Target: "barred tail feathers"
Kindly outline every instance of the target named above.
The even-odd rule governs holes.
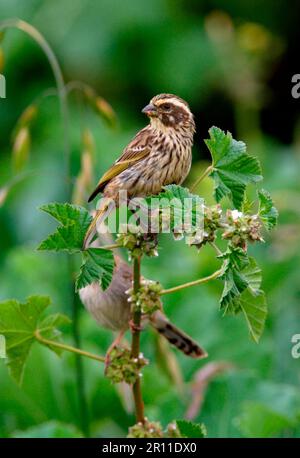
[[[163,313],[157,310],[151,317],[151,322],[152,326],[172,344],[176,347],[182,352],[188,356],[194,358],[204,358],[207,356],[207,352],[202,348],[190,337],[171,323]]]

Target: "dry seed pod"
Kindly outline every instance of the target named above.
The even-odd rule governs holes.
[[[30,145],[31,142],[29,130],[27,127],[22,127],[16,135],[14,143],[12,152],[13,168],[15,172],[20,172],[24,167],[27,162],[29,157]]]
[[[95,101],[96,109],[98,112],[108,123],[112,127],[116,125],[116,116],[114,111],[111,106],[106,100],[99,96],[98,96]]]
[[[85,151],[81,157],[81,169],[79,174],[76,180],[73,193],[72,202],[77,205],[81,205],[85,202],[87,193],[89,191],[92,181],[93,174],[92,169],[93,171],[93,165],[92,160],[90,154]]]
[[[3,50],[0,46],[0,72],[1,74],[4,68],[4,55]]]
[[[98,114],[111,126],[115,126],[116,124],[116,116],[114,111],[111,106],[105,99],[98,95],[97,94],[91,87],[87,86],[85,86],[83,90],[84,93],[90,105],[96,112]]]
[[[15,143],[20,132],[23,128],[29,129],[30,128],[33,121],[36,117],[38,112],[38,109],[36,105],[32,104],[25,108],[25,109],[20,116],[13,130],[12,135],[12,139],[13,143]]]
[[[83,132],[82,137],[82,142],[84,147],[84,151],[88,152],[91,156],[92,158],[94,157],[95,145],[94,138],[91,131],[89,131],[91,130],[86,128]]]
[[[75,183],[72,200],[74,204],[80,205],[84,203],[86,199],[86,195],[88,191],[89,191],[93,181],[93,169],[94,147],[94,142],[92,133],[89,129],[85,129],[82,136],[83,150],[81,157],[81,168]]]
[[[8,186],[3,186],[5,187],[0,188],[0,207],[4,205],[6,199],[8,194],[9,188]]]
[[[18,121],[18,125],[21,127],[24,127],[29,125],[35,118],[37,114],[38,110],[36,105],[32,104],[33,105],[29,105],[23,112],[20,117]]]

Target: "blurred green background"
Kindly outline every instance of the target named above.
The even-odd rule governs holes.
[[[300,191],[299,176],[300,144],[299,101],[291,97],[292,75],[297,72],[296,60],[299,40],[299,2],[278,0],[252,1],[150,0],[146,2],[115,0],[63,0],[59,2],[36,0],[1,0],[0,19],[18,17],[31,23],[45,36],[59,59],[66,80],[81,80],[90,85],[115,108],[118,119],[117,129],[111,129],[86,104],[78,92],[70,93],[71,167],[74,184],[79,173],[83,130],[89,128],[95,140],[95,159],[93,183],[117,157],[130,139],[147,121],[139,111],[153,95],[163,92],[175,93],[186,99],[195,113],[197,128],[192,170],[187,184],[191,184],[208,164],[209,156],[203,141],[211,124],[231,131],[236,138],[246,140],[250,154],[260,157],[265,177],[264,187],[271,192],[280,214],[279,227],[265,243],[250,249],[262,267],[269,306],[269,314],[264,335],[258,345],[251,341],[242,317],[222,317],[217,307],[222,285],[216,282],[168,296],[164,302],[166,313],[209,351],[209,359],[202,362],[192,361],[169,349],[157,350],[157,342],[150,330],[143,335],[142,348],[151,363],[144,371],[143,387],[147,416],[164,424],[184,416],[191,401],[191,383],[204,366],[210,363],[221,371],[209,380],[202,404],[194,419],[205,423],[209,437],[300,437],[300,361],[291,357],[292,336],[300,332],[300,279],[299,275],[300,237]],[[30,157],[18,178],[13,178],[11,134],[18,118],[25,108],[44,91],[55,84],[46,57],[31,39],[18,30],[8,30],[1,44],[0,64],[7,83],[7,99],[0,99],[0,252],[0,299],[15,298],[23,300],[30,294],[50,295],[54,309],[72,316],[66,257],[35,251],[36,246],[54,226],[37,208],[46,202],[66,200],[64,169],[63,129],[57,97],[45,97],[39,107],[38,115],[31,129]],[[103,377],[103,368],[93,361],[83,360],[85,400],[79,404],[76,381],[76,367],[73,355],[65,355],[60,359],[46,349],[36,346],[31,354],[22,389],[9,376],[4,362],[0,360],[0,437],[73,437],[81,434],[82,422],[88,423],[92,437],[123,436],[134,422],[126,394]],[[166,288],[208,274],[218,265],[208,247],[198,253],[164,235],[159,258],[147,260],[143,265],[143,275],[160,280]],[[111,333],[98,327],[80,306],[79,324],[82,347],[103,355],[112,339]],[[212,203],[212,183],[208,178],[199,188],[199,193]],[[72,342],[71,327],[65,330],[64,341]],[[229,362],[233,367],[222,370],[221,361]]]

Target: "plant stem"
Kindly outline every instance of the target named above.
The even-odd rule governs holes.
[[[72,194],[72,181],[70,163],[71,155],[69,131],[69,113],[67,99],[67,93],[63,74],[55,54],[47,41],[37,29],[25,21],[18,19],[9,19],[0,22],[0,31],[9,28],[16,28],[24,32],[28,35],[40,46],[47,58],[52,70],[55,80],[57,88],[63,127],[64,151],[67,200],[70,201]],[[89,421],[87,411],[87,402],[85,394],[85,388],[83,367],[80,358],[76,358],[76,379],[78,396],[80,407],[80,419],[82,430],[85,435],[89,435]],[[68,256],[68,270],[70,279],[69,284],[73,319],[72,328],[73,338],[77,348],[80,344],[80,337],[78,319],[78,313],[76,299],[74,292],[75,288],[73,277],[73,260]]]
[[[197,280],[176,286],[168,289],[162,290],[160,294],[163,295],[175,292],[189,287],[196,286],[200,284],[205,283],[211,280],[215,279],[220,275],[221,275],[223,271],[222,268],[210,275]]]
[[[78,395],[79,406],[81,425],[82,430],[85,436],[88,437],[90,436],[90,432],[89,417],[88,406],[85,391],[85,378],[83,362],[81,358],[76,353],[75,357],[76,379]],[[68,262],[70,279],[69,283],[72,315],[72,330],[73,338],[75,346],[79,349],[81,346],[81,338],[79,326],[79,309],[76,295],[75,291],[74,272],[74,263],[73,259],[70,255],[67,260]]]
[[[214,249],[216,252],[218,256],[222,255],[222,252],[214,242],[210,242],[210,244]]]
[[[207,167],[207,168],[203,173],[193,184],[190,188],[190,191],[193,192],[200,182],[207,176],[212,172],[213,168],[213,166],[211,165]]]
[[[108,250],[117,249],[115,248],[119,248],[123,245],[120,245],[116,243],[117,244],[113,244],[101,246],[97,247],[99,248]]]
[[[69,136],[67,135],[68,125],[68,111],[65,86],[63,75],[57,59],[51,47],[41,33],[34,27],[30,24],[20,19],[8,19],[0,22],[0,31],[9,28],[16,28],[23,31],[28,35],[40,46],[47,58],[53,72],[57,87],[61,111],[64,127],[64,134],[63,136],[65,145],[65,151],[66,169],[69,170],[70,153],[69,142]]]
[[[134,358],[138,358],[140,353],[140,337],[141,315],[141,311],[139,306],[135,305],[132,320],[133,324],[132,329],[132,339],[131,356]],[[133,385],[133,394],[135,405],[136,414],[136,418],[137,422],[145,423],[144,412],[144,405],[142,397],[141,386],[141,381],[139,377]],[[139,290],[140,286],[140,278],[141,274],[140,270],[141,260],[140,258],[133,258],[133,289],[135,294],[137,294]]]
[[[35,332],[35,336],[38,341],[43,344],[46,345],[61,349],[66,351],[74,353],[78,355],[82,356],[95,360],[99,362],[104,362],[106,357],[102,357],[91,353],[69,345],[54,341],[47,339],[42,336],[38,330]]]
[[[71,80],[73,81],[69,81],[66,85],[66,91],[69,93],[74,90],[77,90],[81,92],[88,91],[95,92],[95,91],[91,86],[86,83],[82,81],[76,80]]]

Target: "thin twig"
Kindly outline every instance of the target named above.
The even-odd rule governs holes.
[[[115,248],[119,248],[122,246],[120,245],[116,243],[117,244],[113,244],[101,246],[97,247],[99,248],[108,250],[117,249]]]
[[[42,336],[38,330],[35,332],[35,336],[38,341],[43,344],[46,345],[61,349],[66,351],[74,353],[78,355],[82,356],[95,360],[99,362],[105,362],[105,357],[99,356],[75,347],[65,344],[47,339]]]
[[[213,171],[213,166],[211,165],[207,167],[207,168],[203,173],[193,184],[190,188],[190,191],[193,192],[200,182]]]
[[[223,255],[222,254],[222,252],[214,242],[210,242],[210,244],[214,249],[218,255],[219,256]]]
[[[160,294],[163,295],[175,292],[189,287],[196,286],[200,284],[205,283],[211,280],[215,279],[222,274],[223,270],[222,268],[210,275],[187,283],[176,286],[168,289],[162,290]]]
[[[76,80],[72,80],[67,83],[65,87],[66,88],[66,92],[69,93],[73,91],[73,90],[77,90],[83,92],[86,90],[87,91],[93,91],[94,93],[94,89],[86,83],[82,81]]]
[[[132,339],[131,356],[134,358],[138,358],[140,353],[140,337],[141,315],[141,311],[139,307],[135,305],[132,320],[133,324],[132,329]],[[133,394],[135,405],[136,414],[136,418],[137,422],[145,423],[144,412],[144,404],[142,396],[141,387],[141,381],[139,377],[133,385]],[[137,294],[139,290],[140,286],[140,280],[141,274],[140,270],[141,258],[133,258],[133,289],[135,294]]]

